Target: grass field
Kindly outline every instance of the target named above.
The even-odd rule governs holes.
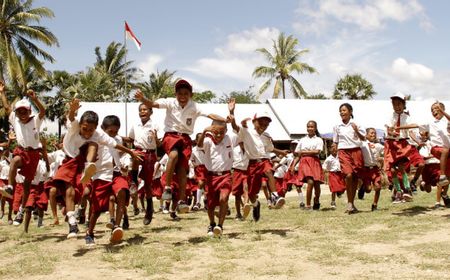
[[[263,201],[261,221],[256,224],[250,221],[238,222],[233,219],[234,213],[226,221],[222,239],[207,238],[206,233],[208,222],[206,212],[190,213],[182,216],[182,220],[178,222],[170,220],[169,216],[157,213],[151,225],[144,228],[141,215],[130,220],[131,229],[125,233],[124,243],[112,246],[108,244],[109,231],[105,227],[107,215],[102,216],[96,230],[97,245],[93,248],[86,248],[84,244],[84,234],[80,232],[78,240],[66,240],[67,226],[36,228],[35,223],[31,225],[29,234],[23,234],[22,229],[7,225],[5,219],[0,226],[0,278],[5,279],[97,279],[101,278],[118,279],[208,279],[436,279],[450,279],[448,261],[450,257],[450,209],[433,209],[435,194],[418,193],[413,202],[394,205],[390,203],[389,191],[383,191],[379,211],[370,212],[372,194],[368,195],[365,200],[357,201],[357,206],[361,212],[354,215],[345,215],[345,197],[340,199],[336,210],[329,209],[330,195],[323,195],[321,211],[299,210],[296,196],[289,197],[286,206],[279,210],[268,210]],[[46,216],[46,224],[50,223],[50,217]]]

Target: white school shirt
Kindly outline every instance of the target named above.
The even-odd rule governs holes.
[[[341,123],[334,127],[333,132],[333,142],[338,144],[338,149],[350,149],[357,148],[361,147],[361,141],[354,130],[351,124],[355,122],[351,119],[347,124]],[[358,125],[358,130],[362,135],[366,135],[365,129]]]
[[[154,170],[155,170],[153,178],[154,180],[160,178],[162,175],[164,171],[164,166],[157,161],[154,165]],[[159,164],[159,168],[158,166]]]
[[[238,133],[238,137],[244,144],[244,148],[248,156],[249,160],[262,159],[270,159],[270,153],[274,150],[274,146],[271,137],[267,132],[263,132],[260,136],[254,127],[243,128],[241,125]]]
[[[188,179],[193,179],[195,178],[195,174],[193,162],[190,159],[189,162],[189,171],[187,175]]]
[[[40,119],[38,115],[32,115],[30,121],[25,124],[19,121],[19,119],[16,115],[14,111],[9,114],[9,121],[12,126],[16,136],[16,140],[18,145],[24,148],[30,147],[37,150],[40,146],[40,140],[39,136],[40,128],[42,123],[42,119]]]
[[[121,158],[117,150],[113,147],[108,146],[104,145],[98,145],[97,160],[95,163],[97,168],[96,174],[92,177],[93,181],[98,179],[110,182],[113,180],[113,172],[120,172],[120,160]],[[117,135],[115,138],[111,138],[118,144],[122,143],[121,142],[121,138]]]
[[[322,165],[322,168],[330,172],[341,172],[339,159],[337,156],[335,158],[333,155],[329,155],[325,160]]]
[[[196,166],[203,165],[205,160],[205,151],[197,146],[194,146],[192,149],[191,158],[193,165]]]
[[[105,145],[111,147],[115,147],[117,143],[114,139],[101,130],[96,130],[93,135],[90,139],[86,139],[80,136],[80,128],[79,123],[76,119],[71,123],[68,119],[67,123],[67,127],[68,131],[64,138],[63,143],[63,149],[67,156],[74,158],[79,155],[79,148],[87,142],[94,142],[101,145]]]
[[[436,119],[429,123],[420,125],[419,128],[422,131],[427,131],[429,134],[429,140],[431,147],[437,146],[442,147],[446,146],[445,143],[448,142],[447,130],[448,120],[444,117],[443,116],[440,120]]]
[[[123,168],[127,170],[131,170],[132,168],[132,158],[130,154],[126,153],[122,155],[120,159],[120,164],[121,168]]]
[[[19,171],[16,176],[16,183],[18,183],[23,184],[24,182],[25,177],[20,174],[19,175]],[[18,171],[20,170],[19,168]]]
[[[312,137],[306,136],[300,139],[295,149],[296,154],[297,153],[301,151],[308,151],[317,150],[322,151],[323,149],[323,142],[322,138],[318,137],[315,135]]]
[[[57,150],[48,154],[48,158],[50,166],[50,170],[48,176],[49,177],[53,177],[55,174],[57,170],[62,163],[66,156],[63,150]]]
[[[233,164],[232,168],[246,171],[248,167],[249,161],[248,155],[243,150],[240,146],[241,145],[236,145],[233,149]]]
[[[278,164],[279,164],[278,168],[274,171],[274,177],[277,178],[284,178],[285,175],[289,168],[289,160],[287,156],[285,156],[280,160]]]
[[[162,172],[166,172],[165,171],[169,158],[167,154],[163,154],[165,155],[160,159],[160,163],[162,168]]]
[[[0,160],[0,179],[4,180],[8,180],[10,167],[10,163],[4,159]]]
[[[431,153],[432,145],[430,141],[429,140],[425,142],[425,145],[420,148],[419,153],[423,158],[432,156],[431,157],[431,158],[425,160],[425,164],[433,164],[440,163],[440,160],[434,157],[433,156]]]
[[[231,138],[226,134],[223,139],[220,143],[215,144],[211,138],[206,136],[204,139],[203,148],[205,152],[205,165],[208,171],[217,172],[230,171],[233,165],[233,144]]]
[[[398,116],[400,115],[395,112],[393,112],[392,116],[386,121],[386,125],[390,127],[395,127],[397,126]],[[404,113],[401,113],[400,118],[400,126],[411,124],[411,118],[408,114]],[[403,129],[399,131],[399,136],[395,138],[396,139],[404,139],[409,138],[408,130],[407,129]],[[389,139],[394,139],[394,138],[390,136],[389,135],[387,129],[386,130],[386,138]]]
[[[379,143],[373,143],[366,140],[362,142],[361,150],[362,150],[364,162],[364,166],[369,167],[373,167],[378,165],[378,159],[382,157],[383,155],[384,150],[384,146]]]
[[[190,99],[183,109],[176,98],[163,98],[155,101],[155,103],[159,105],[159,108],[166,109],[166,114],[164,122],[164,132],[173,132],[184,133],[189,135],[193,133],[195,122],[198,116],[203,116],[207,117],[209,115],[202,110],[201,110],[197,103],[191,100]]]
[[[31,183],[33,185],[39,185],[39,183],[44,181],[46,180],[48,176],[48,172],[47,170],[45,161],[41,159],[42,160],[39,160],[35,175]]]
[[[133,125],[130,130],[129,135],[130,138],[134,139],[134,146],[141,149],[148,150],[155,150],[157,146],[156,145],[154,130],[158,131],[157,125],[150,119],[143,125],[141,121],[138,125]]]

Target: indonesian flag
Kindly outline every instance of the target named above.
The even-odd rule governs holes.
[[[134,34],[131,29],[127,23],[126,21],[125,23],[125,29],[126,37],[134,42],[138,50],[140,50],[142,45],[141,43]]]

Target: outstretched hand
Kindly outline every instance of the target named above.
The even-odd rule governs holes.
[[[228,104],[228,108],[230,113],[233,113],[235,108],[236,102],[235,98],[230,98]]]
[[[70,106],[69,108],[71,112],[76,112],[80,107],[81,109],[80,100],[76,98],[75,98],[70,102],[69,106]]]
[[[144,94],[139,90],[137,90],[135,94],[135,99],[141,102],[145,99]]]
[[[248,128],[247,123],[247,122],[251,120],[251,118],[246,118],[242,120],[241,123],[242,127],[247,128]]]
[[[36,98],[36,93],[33,91],[35,90],[29,89],[26,91],[26,96],[28,96],[31,100],[35,100],[37,97]]]

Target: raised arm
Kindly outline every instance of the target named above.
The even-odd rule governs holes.
[[[81,107],[79,99],[74,98],[70,103],[69,105],[69,109],[68,114],[67,116],[70,122],[73,122],[75,119],[76,114],[77,110]]]
[[[4,107],[7,115],[9,115],[12,111],[11,107],[7,100],[5,90],[5,85],[3,81],[0,81],[0,97]]]
[[[360,130],[359,132],[359,128],[355,123],[351,123],[353,129],[358,138],[362,141],[364,141],[366,139],[365,135],[361,134]]]
[[[229,102],[228,103],[229,116],[227,117],[228,121],[229,122],[230,122],[234,131],[239,132],[240,128],[236,123],[234,115],[235,105],[236,103],[234,98],[230,98]]]
[[[205,137],[207,132],[212,132],[213,130],[213,126],[209,126],[205,128],[199,138],[197,142],[197,146],[200,148],[203,148],[204,142]]]
[[[144,104],[149,108],[159,108],[159,105],[151,100],[147,99],[144,95],[139,89],[135,94],[135,99]]]
[[[36,106],[37,107],[39,112],[38,116],[41,120],[42,119],[45,117],[45,113],[46,109],[45,108],[41,102],[38,98],[36,94],[33,90],[29,89],[30,90],[27,90],[26,94],[30,99]]]

